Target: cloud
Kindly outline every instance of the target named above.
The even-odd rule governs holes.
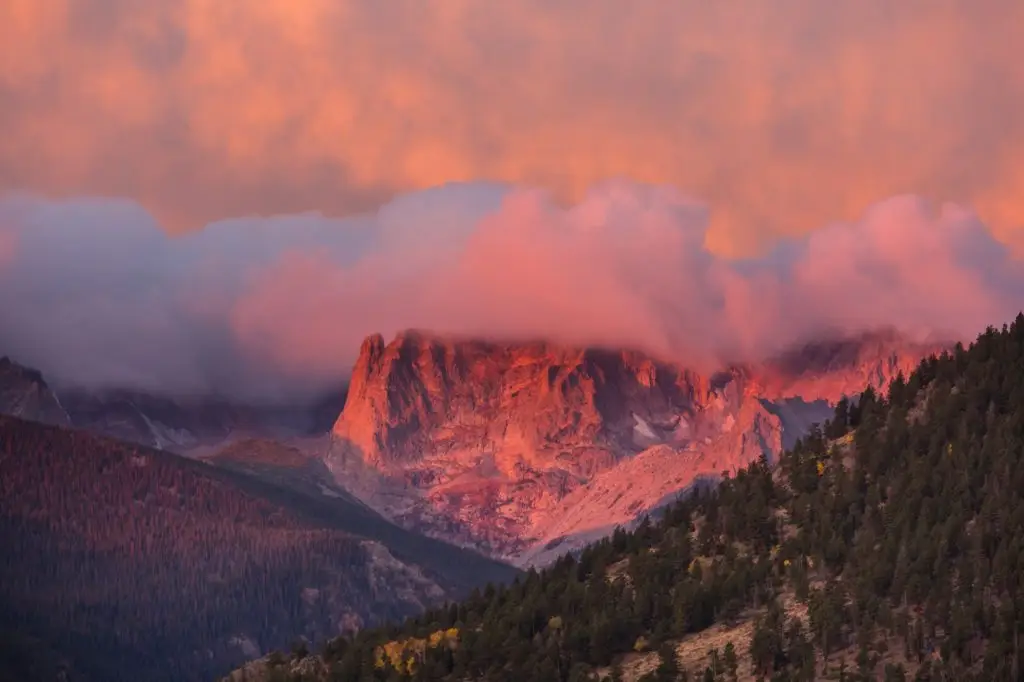
[[[10,264],[15,259],[17,251],[17,239],[16,234],[0,231],[0,272],[6,266]]]
[[[0,10],[0,188],[53,196],[120,196],[140,203],[164,228],[176,233],[230,217],[314,212],[333,217],[372,210],[396,196],[451,181],[489,180],[548,188],[564,202],[578,202],[593,184],[618,177],[681,188],[710,202],[709,246],[721,254],[750,255],[770,246],[776,235],[800,235],[835,218],[853,220],[873,200],[909,192],[973,207],[1001,238],[1016,244],[1024,237],[1024,60],[1019,59],[1018,27],[1024,24],[1024,4],[1013,0],[804,0],[646,3],[625,10],[617,1],[526,0],[505,3],[344,0],[152,0],[6,0]]]
[[[131,386],[173,392],[219,392],[251,399],[294,399],[331,387],[349,372],[363,336],[415,327],[453,334],[502,338],[548,338],[559,342],[639,347],[699,368],[724,358],[756,358],[821,334],[893,326],[911,335],[952,334],[965,339],[1016,314],[1024,297],[1024,267],[970,210],[903,195],[875,204],[854,221],[830,223],[806,235],[782,241],[762,256],[739,260],[718,255],[707,247],[708,208],[671,188],[619,181],[595,185],[578,202],[565,206],[541,189],[487,184],[451,185],[399,197],[376,212],[338,220],[315,214],[228,220],[184,236],[169,237],[138,204],[122,200],[84,199],[56,201],[24,196],[0,200],[0,243],[18,244],[0,273],[0,350],[67,384]]]

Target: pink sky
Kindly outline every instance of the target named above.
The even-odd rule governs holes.
[[[873,202],[907,192],[972,206],[997,235],[1016,243],[1024,226],[1024,63],[1018,52],[1024,5],[1016,0],[743,0],[725,3],[690,0],[623,5],[616,0],[503,2],[394,0],[151,0],[8,0],[0,6],[0,186],[51,196],[98,195],[137,200],[169,230],[195,229],[216,218],[318,211],[337,216],[374,208],[396,194],[455,181],[493,180],[547,188],[576,201],[595,183],[615,177],[674,186],[711,206],[709,242],[720,253],[753,253],[779,234],[800,234],[834,220],[852,220]]]

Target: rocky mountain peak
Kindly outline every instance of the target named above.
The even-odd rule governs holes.
[[[569,348],[543,342],[502,343],[451,339],[416,331],[399,334],[385,347],[379,334],[364,340],[353,374],[346,405],[332,432],[359,450],[366,461],[385,470],[421,460],[429,443],[469,444],[498,452],[514,441],[517,456],[532,460],[540,451],[575,443],[611,443],[627,450],[638,448],[632,435],[634,413],[660,430],[675,428],[679,415],[694,412],[709,396],[709,386],[703,377],[636,352],[589,348]]]
[[[522,562],[535,562],[629,523],[699,480],[739,468],[762,454],[773,458],[785,444],[831,413],[830,404],[869,385],[883,389],[899,370],[907,373],[937,345],[912,344],[887,331],[807,344],[763,363],[728,368],[709,376],[634,350],[566,346],[540,341],[501,342],[452,338],[412,329],[387,342],[378,334],[363,341],[344,408],[332,430],[332,453],[326,458],[339,480],[372,506],[406,526]]]
[[[803,344],[766,361],[755,371],[766,395],[776,399],[801,397],[805,400],[825,400],[833,403],[843,396],[857,395],[869,386],[877,390],[885,390],[892,379],[899,373],[909,376],[923,358],[953,347],[953,342],[937,341],[917,341],[903,337],[896,331],[888,328],[851,336],[836,336]]]
[[[360,349],[359,359],[362,361],[364,367],[368,368],[374,366],[378,361],[384,350],[386,345],[383,336],[379,333],[368,336],[363,342]],[[361,366],[357,363],[357,367]]]
[[[236,437],[254,436],[280,438],[325,433],[336,418],[341,402],[341,394],[335,391],[310,404],[255,405],[234,403],[227,399],[215,396],[170,396],[117,388],[97,389],[64,386],[55,390],[48,385],[41,372],[2,357],[0,361],[0,413],[52,425],[70,426],[117,439],[181,453],[193,453],[217,446]]]

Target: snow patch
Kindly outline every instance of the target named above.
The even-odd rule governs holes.
[[[62,404],[59,399],[55,391],[50,392],[57,406],[65,418],[67,424],[71,424],[72,422],[70,414]]]
[[[633,413],[632,415],[635,421],[634,430],[641,435],[647,438],[653,439],[657,439],[657,436],[648,422],[647,422],[637,414]]]
[[[321,481],[318,485],[320,489],[321,494],[325,496],[335,498],[339,498],[343,497],[340,493],[332,489],[324,484]]]

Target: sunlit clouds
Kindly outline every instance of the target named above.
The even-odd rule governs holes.
[[[542,190],[490,185],[455,185],[404,196],[363,217],[331,220],[315,214],[219,222],[185,236],[169,237],[137,203],[99,200],[52,201],[20,196],[0,201],[0,244],[6,244],[6,265],[0,268],[0,349],[63,383],[128,386],[175,392],[220,392],[254,399],[305,396],[337,385],[348,374],[364,335],[413,327],[451,334],[509,340],[545,338],[560,343],[635,347],[707,372],[730,360],[757,359],[815,337],[890,327],[915,337],[970,338],[987,325],[1010,319],[1024,302],[1024,269],[971,211],[955,205],[935,205],[909,195],[879,202],[854,221],[828,224],[754,259],[735,260],[715,254],[706,247],[707,209],[670,187],[617,182],[595,186],[577,202],[563,208]]]
[[[1018,55],[1024,4],[1010,0],[804,0],[644,3],[627,8],[614,1],[523,0],[515,3],[309,0],[303,2],[220,0],[9,0],[0,9],[0,188],[50,196],[105,196],[137,201],[169,232],[181,233],[220,219],[316,212],[335,217],[375,209],[396,195],[453,181],[499,181],[549,189],[564,203],[578,202],[595,183],[616,178],[670,185],[707,203],[710,214],[709,246],[720,254],[747,255],[768,249],[774,236],[801,234],[835,220],[853,220],[875,201],[905,192],[969,206],[1005,241],[1017,245],[1024,220],[1024,62]]]
[[[622,3],[609,0],[522,0],[517,2],[324,0],[6,0],[0,7],[0,351],[41,369],[57,382],[269,397],[291,396],[333,386],[346,375],[363,335],[417,326],[445,333],[638,347],[698,367],[770,353],[815,335],[894,325],[907,334],[969,336],[1018,312],[1024,297],[1024,65],[1019,49],[1024,4],[1013,0],[765,0]]]

